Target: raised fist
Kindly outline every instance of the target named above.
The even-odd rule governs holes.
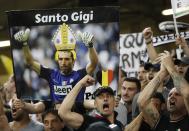
[[[82,87],[87,87],[93,85],[95,83],[95,79],[89,75],[86,75],[86,76],[82,78],[79,82],[81,83]]]
[[[142,33],[144,38],[146,42],[146,44],[148,44],[152,43],[152,39],[153,33],[150,27],[146,28],[145,28]]]
[[[91,33],[87,32],[81,33],[79,30],[77,33],[78,40],[83,42],[85,45],[85,46],[89,47],[93,47],[93,39],[94,37]]]
[[[179,37],[179,35],[176,39],[176,45],[179,46],[179,44],[182,48],[187,47],[187,43],[185,39],[183,37]]]
[[[148,39],[152,37],[153,35],[153,31],[152,33],[151,27],[147,27],[149,28],[145,28],[142,33],[144,38],[144,39]]]
[[[22,43],[27,42],[28,38],[29,38],[30,30],[28,27],[24,32],[23,30],[18,32],[14,35],[15,40],[17,40],[19,42],[24,42]]]

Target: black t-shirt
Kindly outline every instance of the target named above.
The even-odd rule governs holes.
[[[112,124],[106,119],[102,117],[94,117],[84,114],[86,115],[83,115],[84,120],[80,128],[75,131],[88,131],[88,127],[89,129],[91,125],[97,122],[98,123],[99,122],[103,122],[104,124],[104,126],[108,127],[110,127],[108,126]],[[122,125],[119,121],[115,120],[115,125],[118,125],[116,127],[116,131],[122,131],[123,126]]]
[[[127,124],[131,124],[130,123],[132,120],[132,112],[128,112],[130,113],[127,113]]]
[[[152,131],[152,130],[148,124],[144,121],[143,120],[139,129],[139,131]]]
[[[187,115],[186,115],[180,119],[176,121],[170,121],[170,120],[166,115],[162,115],[162,116],[159,122],[155,128],[156,129],[150,129],[150,128],[146,123],[142,123],[142,124],[139,131],[189,131],[189,116]]]
[[[167,131],[189,131],[189,115],[185,115],[185,116],[180,119],[181,120],[174,121],[170,121],[168,125],[169,125],[167,129]]]
[[[139,130],[140,131],[167,131],[164,129],[167,129],[168,121],[169,123],[169,118],[166,116],[168,115],[162,114],[160,118],[158,124],[157,122],[156,128],[155,126],[153,130],[145,121],[143,121]]]

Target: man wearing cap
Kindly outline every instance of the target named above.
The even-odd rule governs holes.
[[[90,61],[86,67],[86,68],[81,69],[76,71],[73,70],[75,60],[75,56],[73,48],[68,48],[68,50],[65,50],[65,47],[64,41],[58,45],[58,44],[55,45],[57,49],[57,59],[59,67],[60,70],[52,69],[46,67],[40,64],[38,61],[34,60],[31,54],[29,47],[27,43],[29,36],[30,32],[29,28],[24,31],[20,31],[14,35],[15,39],[19,42],[23,43],[22,47],[27,64],[41,77],[47,80],[49,83],[51,95],[52,100],[56,103],[61,103],[64,98],[80,79],[81,79],[87,74],[92,74],[95,69],[98,62],[98,59],[97,54],[95,48],[93,48],[93,35],[87,32],[82,33],[84,34],[79,33],[79,37],[82,41],[88,47],[89,53],[89,57]],[[85,89],[83,88],[79,94],[77,98],[78,101],[83,101]],[[63,28],[59,31],[61,31],[65,29],[67,30],[67,26],[64,24],[59,27]],[[62,33],[61,32],[59,33],[64,35],[66,31]],[[69,47],[68,44],[65,45]],[[69,35],[65,35],[66,37]],[[68,39],[64,39],[62,40],[66,40]]]
[[[115,119],[116,117],[116,115],[114,111],[115,101],[114,94],[113,90],[109,87],[100,87],[96,90],[94,94],[95,100],[94,105],[95,103],[96,111],[95,116],[91,116],[84,114],[84,115],[76,113],[71,111],[73,105],[80,90],[84,87],[86,87],[91,85],[96,81],[91,76],[87,75],[82,79],[80,80],[65,98],[61,105],[59,109],[59,114],[60,116],[67,125],[77,130],[78,131],[87,131],[93,127],[98,126],[98,125],[99,124],[95,122],[100,122],[99,125],[100,126],[102,126],[101,121],[105,127],[106,125],[106,128],[110,129],[114,131],[120,131],[122,130],[122,126],[120,122]]]

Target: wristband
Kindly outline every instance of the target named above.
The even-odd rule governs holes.
[[[93,43],[91,42],[87,45],[89,45],[88,48],[93,48]]]
[[[27,46],[27,42],[23,42],[23,46]]]
[[[146,40],[145,41],[147,45],[148,45],[152,43],[152,39],[151,38]]]

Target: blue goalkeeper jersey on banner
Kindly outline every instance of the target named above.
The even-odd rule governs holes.
[[[47,80],[49,84],[50,89],[51,99],[56,103],[61,103],[62,101],[65,97],[72,89],[77,83],[80,80],[87,74],[86,69],[82,69],[77,71],[72,71],[71,74],[67,75],[62,74],[59,70],[54,69],[46,68],[42,66],[41,67],[40,77],[41,77]],[[83,101],[84,99],[85,88],[82,88],[78,95],[76,99],[76,101]]]

